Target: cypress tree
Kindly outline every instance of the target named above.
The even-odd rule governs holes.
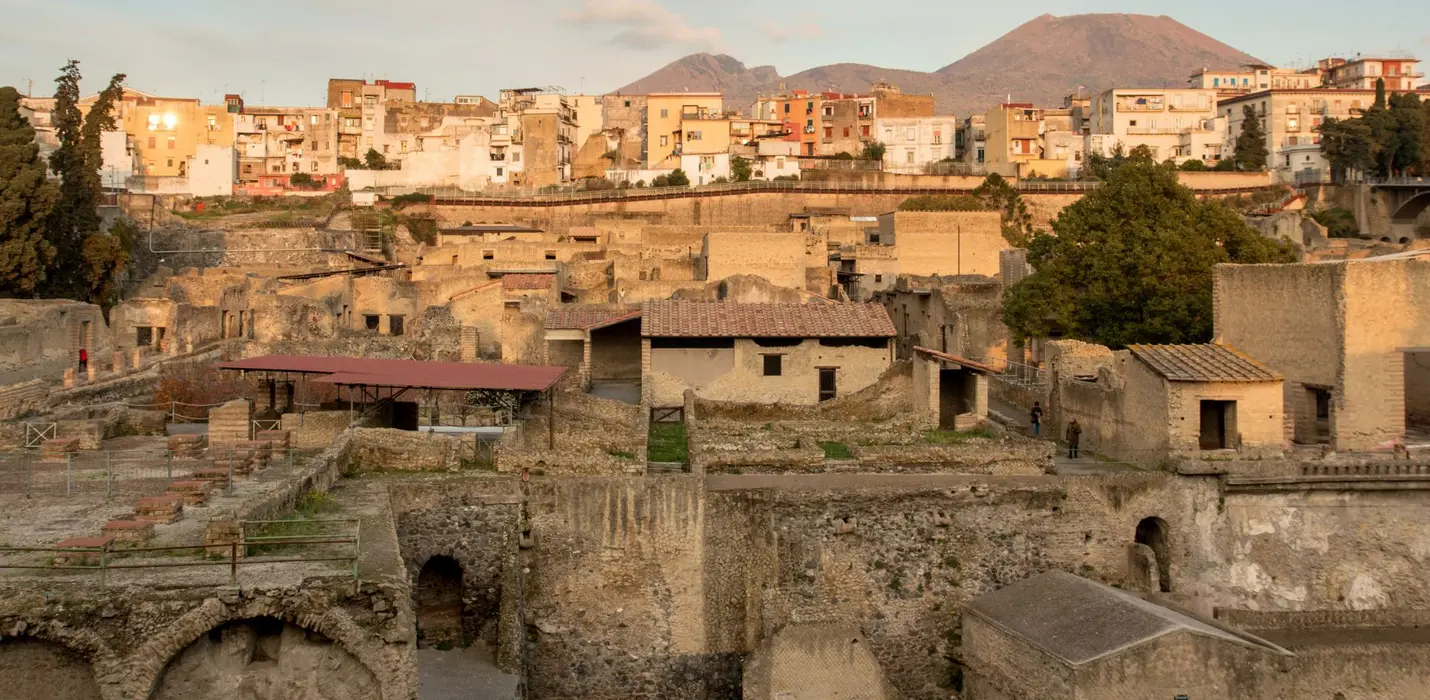
[[[47,180],[46,165],[40,157],[33,127],[19,112],[20,94],[12,87],[0,87],[0,296],[30,295],[45,278],[45,270],[55,253],[54,248],[44,239],[45,221],[58,199],[58,188]]]

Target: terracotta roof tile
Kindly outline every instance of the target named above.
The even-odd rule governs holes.
[[[646,337],[736,337],[743,338],[766,337],[892,337],[896,332],[883,306],[875,304],[750,304],[727,302],[655,301],[644,304],[642,319],[642,335]]]
[[[549,289],[554,282],[556,276],[549,274],[506,274],[501,277],[503,289],[508,290],[534,290]]]
[[[618,322],[641,318],[640,307],[621,305],[592,305],[574,305],[555,308],[548,311],[544,327],[549,330],[585,330],[607,326]]]
[[[1246,355],[1227,346],[1212,344],[1194,345],[1131,345],[1128,350],[1155,372],[1170,381],[1187,382],[1246,382],[1279,381],[1283,376]]]

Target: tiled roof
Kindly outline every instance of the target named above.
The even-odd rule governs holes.
[[[642,335],[646,337],[725,337],[748,338],[764,337],[837,338],[893,337],[896,332],[883,306],[875,304],[751,304],[727,302],[656,301],[645,303],[642,318]]]
[[[1246,355],[1227,346],[1212,344],[1195,345],[1130,345],[1129,349],[1135,357],[1143,362],[1155,372],[1170,381],[1183,382],[1248,382],[1277,381],[1282,379],[1281,375]]]
[[[1285,650],[1257,637],[1228,629],[1186,613],[1157,604],[1123,591],[1063,571],[1050,571],[981,596],[964,605],[965,611],[982,618],[1005,632],[1075,667],[1149,642],[1168,634],[1185,632],[1280,655],[1288,655]]]
[[[549,289],[554,282],[555,276],[550,274],[505,274],[501,279],[503,288],[507,290],[534,290]]]
[[[641,311],[636,307],[628,306],[596,305],[574,305],[555,308],[548,311],[544,328],[551,330],[587,330],[606,326],[623,321],[641,318]]]

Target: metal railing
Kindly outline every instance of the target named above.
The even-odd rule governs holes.
[[[195,473],[203,473],[208,478],[217,479],[217,470],[224,470],[222,487],[233,490],[235,466],[247,451],[230,450],[209,450],[202,456],[180,456],[171,451],[89,451],[47,455],[37,451],[0,453],[0,495],[64,497],[101,496],[106,498],[163,492],[171,481],[195,478]],[[296,462],[297,450],[290,448],[284,450],[275,449],[269,459],[269,465],[281,462],[291,466]]]
[[[1037,366],[1014,362],[1001,358],[977,358],[976,361],[991,367],[999,372],[993,378],[1009,383],[1033,389],[1040,389],[1047,386],[1047,374],[1046,369]]]
[[[94,547],[0,547],[0,570],[27,570],[97,572],[101,586],[107,586],[111,571],[228,566],[230,584],[237,585],[241,566],[304,563],[340,562],[351,568],[353,582],[360,582],[359,560],[361,548],[360,523],[358,519],[243,521],[240,537],[229,542],[210,544],[155,547],[126,547],[112,543]],[[318,550],[294,556],[268,555],[278,549],[321,546]],[[26,554],[44,554],[43,562],[23,561]],[[305,534],[283,534],[294,528],[318,531]],[[335,545],[348,545],[338,551],[332,551]],[[191,555],[196,560],[176,561]],[[12,555],[22,555],[17,563]]]
[[[126,408],[138,410],[162,410],[166,415],[166,423],[203,423],[209,420],[206,409],[216,408],[223,405],[222,403],[204,404],[196,404],[174,401],[161,403],[147,404],[121,404]],[[196,415],[203,412],[205,415]]]

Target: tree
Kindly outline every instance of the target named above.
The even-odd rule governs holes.
[[[1036,272],[1005,292],[1004,321],[1016,337],[1044,337],[1056,334],[1121,348],[1131,343],[1170,343],[1207,342],[1212,332],[1212,268],[1219,262],[1290,262],[1296,258],[1290,245],[1261,236],[1236,214],[1219,203],[1199,200],[1191,190],[1179,183],[1174,169],[1150,162],[1128,162],[1114,172],[1105,185],[1064,210],[1053,224],[1054,235],[1039,234],[1029,244],[1029,260]]]
[[[1179,169],[1183,171],[1194,172],[1205,171],[1209,169],[1201,159],[1191,159],[1186,161],[1179,166]]]
[[[46,164],[40,158],[33,127],[19,112],[19,92],[11,87],[0,87],[0,296],[30,295],[44,281],[46,269],[55,255],[55,249],[45,238],[46,220],[58,199],[58,188],[47,180]]]
[[[77,60],[70,60],[56,80],[55,104],[52,113],[52,123],[60,146],[49,157],[50,170],[60,179],[59,198],[46,220],[46,237],[56,252],[43,289],[44,295],[54,297],[81,298],[84,286],[83,249],[85,238],[99,228],[100,221],[91,182],[84,174],[85,158],[82,147],[82,117],[78,108],[80,73]]]
[[[126,74],[116,74],[111,79],[109,84],[98,96],[85,117],[81,130],[81,151],[83,159],[83,175],[97,202],[101,200],[104,195],[102,173],[103,165],[102,134],[116,130],[118,126],[114,111],[115,106],[123,97],[123,82],[126,78]]]
[[[356,158],[348,156],[339,156],[337,159],[338,165],[345,169],[364,169],[364,163]]]
[[[731,179],[735,182],[747,182],[751,179],[752,173],[752,165],[749,160],[739,156],[735,156],[731,161],[730,172],[731,170]]]
[[[318,187],[318,183],[310,174],[299,172],[290,176],[290,185],[294,187],[309,189]]]
[[[993,172],[973,192],[973,196],[984,202],[985,206],[1001,211],[1002,217],[1002,229],[1005,240],[1017,247],[1025,247],[1035,234],[1031,215],[1017,190],[998,174]]]
[[[379,153],[376,149],[370,148],[365,155],[365,163],[366,169],[373,170],[387,170],[392,168],[383,154]]]
[[[666,185],[674,187],[679,186],[688,186],[690,182],[688,177],[684,171],[680,169],[674,169],[667,177]]]
[[[1394,149],[1393,164],[1402,172],[1410,171],[1423,173],[1430,162],[1430,122],[1419,95],[1412,93],[1402,93],[1390,97],[1390,113],[1393,119],[1394,135],[1387,148]]]
[[[1243,109],[1243,119],[1242,130],[1235,142],[1234,158],[1240,170],[1263,170],[1266,166],[1269,153],[1266,143],[1266,134],[1254,105],[1246,105]]]
[[[886,151],[886,147],[883,143],[876,141],[865,142],[861,156],[863,160],[883,162]]]
[[[1347,172],[1362,172],[1371,170],[1376,164],[1375,150],[1370,127],[1361,119],[1355,118],[1344,120],[1329,118],[1319,128],[1321,139],[1321,150],[1331,167],[1333,180],[1340,181]]]
[[[980,211],[988,209],[986,203],[979,198],[971,195],[944,196],[940,195],[921,195],[905,199],[898,207],[898,211]]]

